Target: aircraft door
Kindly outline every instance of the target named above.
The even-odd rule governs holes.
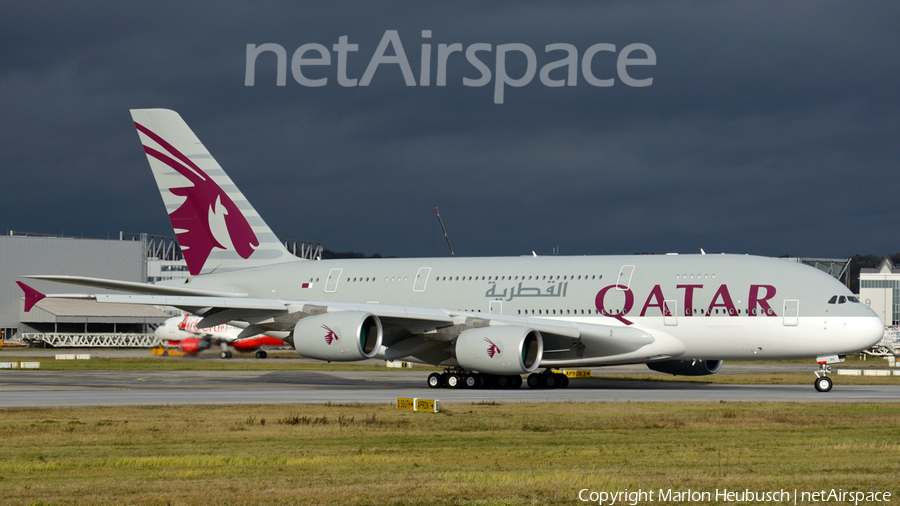
[[[430,274],[431,268],[429,267],[421,267],[418,271],[415,280],[413,290],[415,292],[424,292],[426,287],[427,281]]]
[[[325,283],[324,292],[327,293],[332,293],[336,292],[339,280],[342,273],[342,269],[337,268],[330,271]]]
[[[677,326],[677,300],[664,300],[664,309],[663,307],[664,315],[664,325],[669,326]]]
[[[799,300],[793,299],[785,299],[783,307],[783,326],[797,326],[799,322]]]
[[[617,285],[616,289],[622,291],[626,289],[630,288],[630,284],[633,273],[635,266],[633,265],[623,265],[618,276]]]
[[[489,313],[492,314],[502,314],[502,301],[490,301],[489,304]]]

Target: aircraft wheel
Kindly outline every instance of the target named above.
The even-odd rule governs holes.
[[[267,358],[267,354],[265,351],[261,350],[260,350],[255,353],[257,359],[263,359]]]
[[[527,378],[527,384],[529,388],[537,389],[541,387],[541,378],[539,373],[531,373]]]
[[[560,384],[559,388],[563,388],[561,389],[567,388],[567,387],[569,383],[569,379],[566,375],[561,375],[560,380]]]
[[[455,374],[450,374],[447,378],[446,383],[449,388],[457,388],[461,386],[460,376]]]
[[[503,375],[499,375],[495,377],[494,384],[497,388],[502,389],[509,388],[510,381],[508,376]]]
[[[824,376],[817,378],[814,384],[817,391],[822,392],[827,392],[831,390],[833,385],[833,381],[827,376]]]
[[[431,373],[427,379],[427,383],[430,388],[440,388],[442,383],[442,379],[441,374],[437,373]]]
[[[489,376],[480,373],[476,375],[477,385],[476,383],[476,388],[485,388],[489,386]]]
[[[547,388],[551,388],[551,389],[559,387],[560,381],[556,374],[550,374],[543,378],[543,382]]]
[[[513,377],[512,375],[512,383],[510,388],[513,389],[517,389],[521,387],[523,383],[522,377],[518,375],[514,375]]]
[[[474,374],[469,374],[464,377],[463,382],[463,386],[466,388],[477,388],[479,384],[478,376]]]
[[[228,359],[232,358],[232,352],[228,351],[224,351],[219,355],[224,359]]]

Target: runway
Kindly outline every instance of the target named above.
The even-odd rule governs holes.
[[[575,402],[835,402],[900,402],[900,386],[876,386],[842,385],[837,377],[834,389],[827,393],[816,393],[811,380],[809,385],[720,385],[691,383],[585,379],[573,379],[566,390],[535,390],[525,387],[515,390],[429,389],[424,385],[428,372],[413,370],[383,371],[110,371],[0,371],[0,409],[111,406],[316,404],[392,404],[399,396],[438,399],[444,404],[482,402],[520,403]]]

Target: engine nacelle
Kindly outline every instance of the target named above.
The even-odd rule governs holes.
[[[211,343],[207,340],[196,338],[186,338],[178,342],[174,342],[182,352],[192,355],[196,354],[211,347]],[[171,341],[170,345],[174,343]]]
[[[383,333],[382,325],[378,317],[369,313],[357,311],[343,311],[312,316],[302,319],[295,325],[292,337],[294,347],[300,355],[310,358],[329,361],[357,361],[375,357],[382,345]]]
[[[526,327],[511,325],[478,328],[462,332],[457,339],[455,349],[457,360],[461,367],[481,372],[500,375],[524,374],[533,372],[539,367],[543,352],[543,343],[541,334],[537,331]]]
[[[723,360],[673,360],[668,361],[649,363],[646,365],[652,370],[669,374],[687,376],[699,376],[715,374],[720,370]]]

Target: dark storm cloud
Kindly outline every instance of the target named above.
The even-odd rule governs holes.
[[[275,231],[280,236],[321,240],[330,249],[404,256],[447,254],[431,208],[439,205],[459,255],[548,253],[557,245],[564,254],[719,251],[829,256],[895,252],[897,161],[900,150],[900,109],[897,94],[900,8],[893,2],[720,2],[404,3],[344,2],[298,5],[293,2],[235,3],[216,2],[123,4],[117,1],[68,4],[11,3],[0,20],[0,113],[3,117],[0,160],[6,196],[0,204],[6,228],[102,237],[120,230],[172,234],[127,111],[131,108],[162,107],[178,110]],[[577,87],[549,88],[536,79],[523,88],[506,87],[504,105],[493,104],[494,86],[464,87],[461,80],[479,75],[459,52],[449,58],[447,87],[436,87],[434,53],[430,87],[406,87],[396,65],[381,66],[368,87],[343,88],[336,83],[336,65],[309,69],[310,77],[329,77],[328,86],[307,89],[289,78],[286,87],[275,86],[274,56],[258,58],[255,87],[244,86],[246,44],[278,43],[290,54],[303,43],[335,44],[345,34],[360,50],[349,55],[348,76],[359,79],[386,30],[397,30],[417,80],[421,44],[526,43],[536,51],[539,67],[562,56],[543,52],[548,43],[570,43],[582,52],[595,43],[648,44],[656,53],[657,65],[630,68],[636,78],[653,77],[652,87],[589,87],[580,72]],[[616,77],[615,55],[600,53],[592,66],[598,78]],[[512,54],[509,75],[521,76],[525,59]],[[494,51],[481,57],[493,70]],[[422,40],[421,30],[432,30],[432,39]]]

